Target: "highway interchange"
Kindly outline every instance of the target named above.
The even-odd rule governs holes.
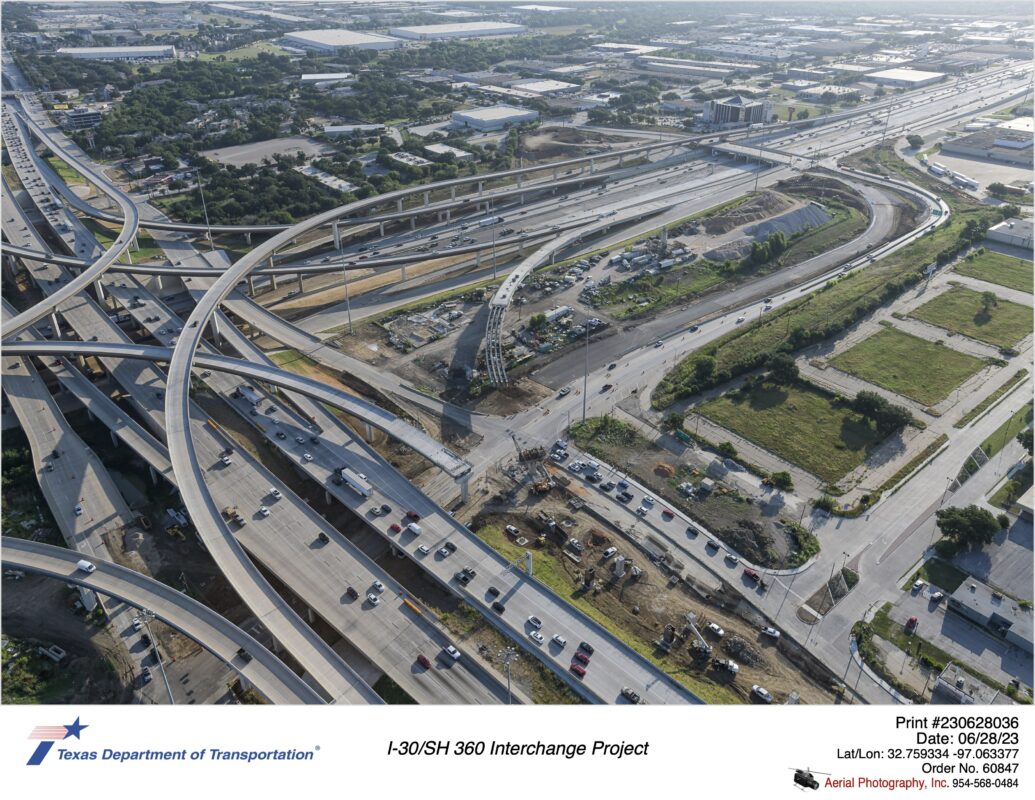
[[[373,207],[396,204],[395,216],[419,213],[402,207],[405,198],[437,187],[419,187],[352,204],[279,231],[233,264],[211,264],[171,225],[112,185],[89,159],[54,130],[28,96],[5,102],[4,134],[22,182],[38,207],[67,192],[51,185],[56,176],[38,168],[27,141],[33,135],[103,192],[116,207],[123,230],[107,250],[96,244],[72,214],[44,217],[69,251],[89,264],[76,278],[53,261],[29,268],[46,299],[19,314],[5,313],[5,393],[20,390],[8,376],[32,364],[18,355],[54,353],[54,374],[86,404],[161,475],[178,486],[185,507],[213,559],[282,648],[290,652],[325,699],[337,702],[380,702],[378,697],[271,587],[253,561],[262,564],[419,702],[501,702],[500,684],[466,657],[429,682],[412,669],[415,652],[435,653],[447,642],[439,627],[405,609],[406,592],[301,500],[285,490],[268,517],[250,516],[245,527],[232,532],[220,513],[232,497],[265,497],[274,480],[259,463],[238,450],[229,465],[220,462],[229,440],[189,398],[193,381],[202,381],[233,408],[234,373],[281,387],[302,414],[281,407],[278,426],[259,426],[269,442],[290,457],[302,471],[448,590],[466,599],[504,634],[541,659],[590,702],[616,702],[622,686],[635,686],[652,703],[697,702],[694,696],[613,636],[493,551],[444,510],[462,487],[509,454],[513,446],[509,436],[487,436],[462,465],[436,442],[375,407],[277,368],[234,327],[222,308],[274,338],[339,371],[351,372],[375,387],[428,409],[451,413],[446,403],[418,399],[395,379],[320,343],[320,314],[293,326],[252,301],[238,289],[309,233],[343,219],[342,227]],[[796,168],[735,162],[729,155],[702,165],[699,136],[688,154],[657,154],[658,160],[627,168],[602,157],[586,161],[594,185],[559,197],[547,194],[551,181],[529,181],[518,191],[501,192],[493,211],[515,219],[546,250],[557,236],[575,237],[646,200],[657,201],[657,213],[637,225],[641,231],[738,196],[756,182],[763,187],[794,174]],[[594,389],[606,379],[627,391],[717,335],[758,298],[785,290],[774,302],[792,298],[889,234],[883,191],[842,173],[859,188],[875,212],[870,229],[858,240],[762,283],[747,285],[715,305],[689,308],[663,332],[644,326],[635,339],[594,346],[590,392],[597,407],[614,405],[622,395],[599,398]],[[1002,79],[1001,70],[949,89],[942,87],[888,100],[895,131],[930,129],[1020,94],[1016,75]],[[758,146],[834,170],[839,156],[870,145],[884,133],[840,120],[802,130],[762,132]],[[438,453],[445,472],[422,493],[313,400],[350,410],[419,452]],[[161,270],[139,265],[132,273],[115,262],[131,246],[139,225],[150,226],[171,264],[190,263],[192,309],[181,319],[135,276]],[[523,432],[529,439],[549,442],[563,431],[566,413],[580,414],[582,400],[572,395],[547,409],[532,409],[507,420],[470,418],[483,431]],[[150,431],[108,408],[68,357],[95,353],[133,401]],[[460,221],[443,220],[384,237],[385,246],[415,261]],[[135,345],[83,289],[97,285],[164,349]],[[48,250],[4,185],[6,240],[38,254]],[[367,269],[373,260],[359,260],[359,245],[346,243],[335,267],[316,257],[277,265],[282,274]],[[411,509],[422,515],[422,535],[391,534],[371,511],[386,501],[396,510]],[[341,601],[343,585],[369,586],[375,579],[386,585],[385,602],[373,609]],[[366,475],[377,492],[365,499],[330,480],[342,460]],[[580,682],[565,670],[573,642],[594,642],[593,667]],[[569,649],[530,643],[523,620],[532,613],[543,619],[545,634],[564,633]],[[50,319],[58,340],[62,321],[82,340],[52,347],[36,341],[30,327]],[[809,633],[789,619],[775,589],[761,601],[771,618],[807,642]],[[551,386],[578,372],[575,353],[557,360],[536,377]],[[832,668],[845,660],[845,644],[824,636],[817,655]],[[483,229],[472,235],[471,252],[508,243]],[[488,586],[500,587],[507,612],[502,618],[489,609]],[[203,338],[207,333],[233,348],[241,359],[217,355]],[[464,587],[452,577],[459,565],[474,567],[478,575]],[[855,689],[868,702],[887,702],[860,678]],[[224,658],[227,643],[209,643],[193,628],[178,624]],[[44,477],[47,450],[42,441],[32,448]],[[686,327],[707,317],[699,335],[687,337]],[[321,529],[330,542],[313,550],[313,540]],[[457,551],[444,559],[436,552],[449,541]],[[620,358],[623,363],[609,376],[602,365]],[[664,334],[664,348],[642,347]],[[379,269],[396,269],[400,262],[384,259]],[[245,406],[236,413],[258,425]],[[110,487],[89,497],[117,496]],[[485,177],[442,184],[447,189]],[[627,238],[628,226],[609,239]],[[169,365],[163,373],[151,361]]]

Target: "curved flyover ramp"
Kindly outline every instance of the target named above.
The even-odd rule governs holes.
[[[170,587],[135,571],[104,560],[92,559],[96,570],[88,574],[75,566],[82,555],[66,548],[3,536],[0,557],[5,566],[30,571],[89,588],[103,595],[113,597],[136,607],[149,609],[162,621],[197,642],[232,667],[272,704],[323,704],[321,696],[282,661],[247,633],[211,609]]]

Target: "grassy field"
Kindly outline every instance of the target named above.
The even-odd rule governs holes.
[[[151,260],[165,260],[165,255],[157,241],[144,232],[139,232],[137,238],[139,250],[128,249],[134,263]],[[101,246],[107,248],[115,241],[116,237],[115,229],[107,224],[88,217],[81,217],[80,221],[94,234]]]
[[[899,295],[906,287],[919,281],[921,268],[934,261],[940,251],[954,244],[967,222],[973,220],[985,226],[999,220],[999,213],[962,196],[956,197],[947,192],[942,192],[955,211],[949,222],[891,255],[872,264],[866,269],[831,283],[821,290],[776,309],[761,319],[730,332],[681,362],[660,382],[651,399],[657,408],[665,408],[679,398],[693,393],[695,364],[703,356],[714,357],[716,373],[728,369],[734,374],[744,371],[737,365],[751,362],[755,357],[772,354],[784,345],[813,341],[816,334],[832,335],[851,324],[870,309]],[[923,184],[927,176],[898,162],[900,173]]]
[[[1029,461],[1024,467],[1003,483],[989,499],[990,504],[1005,510],[1016,512],[1015,503],[1032,485],[1033,481],[1033,463]]]
[[[982,443],[981,448],[990,458],[1001,450],[1023,430],[1031,425],[1033,417],[1033,404],[1029,402],[1016,412]]]
[[[1013,257],[990,251],[977,254],[972,254],[955,266],[955,271],[963,275],[1032,294],[1035,289],[1035,272],[1032,261]]]
[[[906,591],[910,591],[915,580],[922,579],[948,594],[954,592],[968,577],[967,573],[959,569],[950,563],[940,558],[931,558],[925,562],[913,576],[906,581],[902,588]]]
[[[724,687],[704,680],[699,676],[670,662],[655,658],[652,643],[644,640],[602,612],[588,599],[591,595],[578,591],[571,578],[557,560],[542,552],[536,559],[535,576],[542,583],[627,644],[648,660],[663,669],[710,704],[722,703],[726,704],[739,702],[733,694]],[[511,562],[518,562],[523,558],[527,549],[511,542],[502,530],[494,526],[483,526],[476,534]]]
[[[51,167],[68,186],[87,183],[80,175],[63,161],[56,156],[52,155],[45,159]]]
[[[1001,348],[1010,348],[1032,331],[1032,309],[1000,299],[997,304],[987,312],[982,304],[982,293],[961,287],[955,287],[916,309],[909,316],[937,326]]]
[[[884,328],[831,360],[833,366],[877,385],[926,405],[933,405],[941,401],[954,389],[984,366],[982,360],[892,328]],[[916,369],[921,363],[925,369]]]
[[[276,55],[287,55],[287,51],[280,47],[268,42],[260,41],[221,53],[203,53],[198,56],[199,60],[208,61],[214,61],[221,60],[230,61],[254,58],[261,53],[268,53]]]
[[[791,386],[756,385],[746,397],[730,393],[703,404],[696,410],[709,419],[830,483],[834,483],[862,462],[884,438],[860,416],[831,397],[806,383]]]

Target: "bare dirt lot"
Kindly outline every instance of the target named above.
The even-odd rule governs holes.
[[[582,512],[573,511],[557,490],[544,496],[521,493],[512,502],[504,491],[510,486],[503,480],[496,482],[500,491],[475,516],[472,526],[480,536],[505,555],[517,561],[527,548],[532,550],[537,576],[557,593],[600,622],[711,703],[751,703],[750,686],[757,682],[772,691],[780,703],[795,691],[804,703],[835,703],[826,674],[792,645],[768,639],[758,631],[763,619],[730,595],[708,596],[680,582],[672,583],[667,572],[649,560],[617,531]],[[688,646],[695,639],[691,633],[684,637],[687,613],[695,614],[699,628],[713,621],[726,631],[722,639],[705,634],[713,650],[711,658],[733,658],[741,667],[735,678],[706,658],[695,657]],[[602,558],[603,549],[614,545],[643,571],[637,580],[628,571],[622,579],[613,579],[609,568],[615,562]],[[674,644],[667,653],[655,643],[663,638],[667,624],[675,627]],[[579,554],[560,544],[572,536],[581,541],[586,549]],[[522,543],[505,533],[505,525],[514,525],[527,541]],[[542,515],[554,519],[558,533],[551,533]]]
[[[521,146],[521,155],[529,162],[547,162],[572,158],[608,150],[619,150],[634,146],[639,142],[625,138],[613,136],[597,131],[590,131],[568,127],[541,128],[533,134],[524,137]]]

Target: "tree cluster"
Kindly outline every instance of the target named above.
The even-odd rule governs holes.
[[[892,404],[882,396],[874,392],[865,390],[859,392],[850,403],[852,409],[873,423],[878,431],[884,435],[893,433],[907,426],[912,420],[912,416],[906,408]]]
[[[1000,529],[1000,525],[995,516],[988,510],[975,505],[971,505],[965,508],[952,507],[936,511],[936,523],[942,534],[956,545],[962,547],[972,547],[991,543]]]

